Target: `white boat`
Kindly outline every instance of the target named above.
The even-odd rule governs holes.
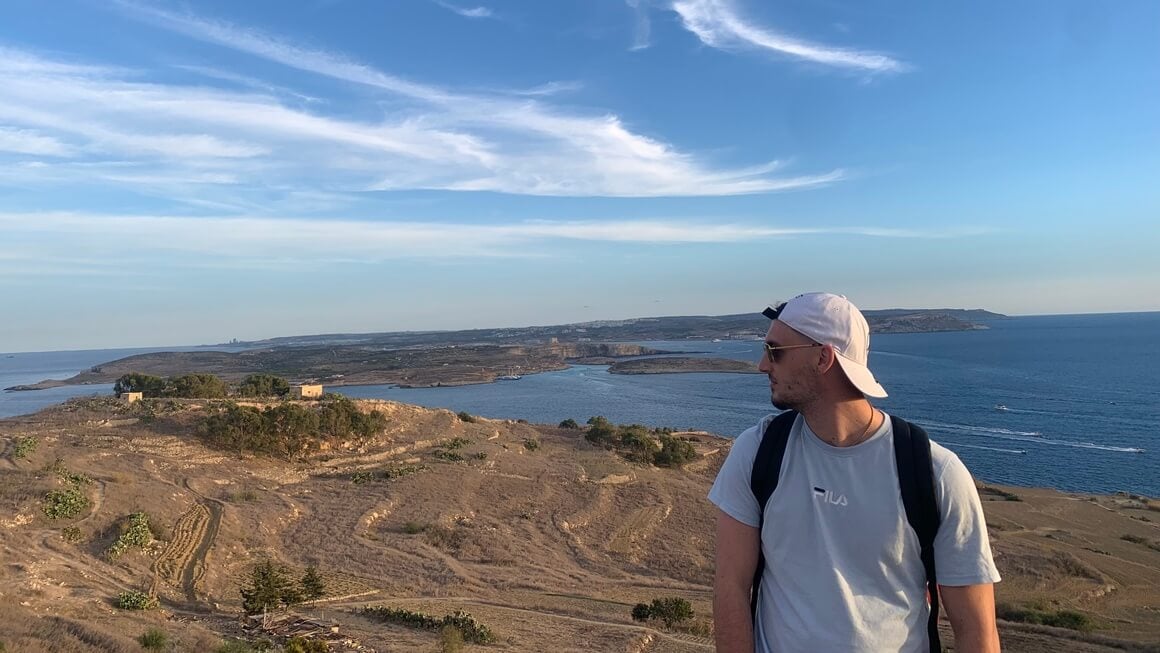
[[[1009,411],[1008,407],[1003,404],[998,404],[996,405],[995,405],[994,409],[998,411]]]
[[[518,380],[522,378],[522,375],[511,374],[499,376],[498,375],[497,380]]]

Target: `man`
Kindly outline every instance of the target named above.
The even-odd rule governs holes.
[[[772,319],[759,369],[768,376],[772,403],[777,409],[798,411],[784,453],[778,484],[762,515],[750,484],[756,453],[771,416],[739,435],[708,496],[718,508],[714,612],[717,649],[720,653],[766,653],[846,651],[928,653],[927,622],[929,611],[919,541],[907,518],[900,495],[890,418],[866,399],[888,396],[867,367],[870,329],[860,311],[843,296],[809,292],[764,313]],[[933,547],[941,600],[954,631],[956,653],[999,650],[992,585],[1000,578],[992,560],[983,512],[970,474],[954,453],[932,442],[930,446],[935,495],[941,520]],[[753,587],[760,546],[766,561],[758,589]],[[751,616],[751,590],[759,591],[755,619]]]

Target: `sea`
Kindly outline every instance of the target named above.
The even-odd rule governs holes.
[[[875,404],[926,428],[933,439],[956,453],[980,481],[1093,493],[1125,492],[1160,498],[1160,313],[1017,317],[987,322],[988,329],[957,332],[873,335],[870,367],[891,395]],[[567,369],[482,385],[413,389],[382,385],[326,388],[356,398],[377,398],[467,412],[485,417],[555,424],[569,418],[582,422],[598,414],[614,422],[702,430],[733,437],[771,411],[767,381],[762,375],[709,373],[646,375],[609,375],[606,366],[576,365]],[[120,357],[170,348],[0,354],[0,388],[67,376]],[[27,392],[0,392],[0,417],[26,414],[76,396],[112,393],[111,385],[92,385]],[[762,348],[758,340],[640,342],[647,346],[691,355],[757,361]]]

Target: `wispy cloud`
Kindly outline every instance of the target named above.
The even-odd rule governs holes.
[[[651,43],[650,39],[651,35],[651,22],[647,0],[624,0],[633,11],[634,15],[634,35],[633,44],[629,49],[634,51],[648,48]]]
[[[26,129],[13,129],[0,126],[0,152],[6,152],[57,157],[71,154],[72,148],[56,138],[42,135],[34,130]]]
[[[0,228],[21,246],[7,252],[0,246],[0,259],[49,259],[87,265],[98,265],[79,252],[102,251],[111,265],[142,256],[167,257],[173,253],[190,253],[245,265],[250,259],[266,265],[279,260],[291,265],[340,261],[366,263],[403,258],[523,257],[556,243],[571,241],[631,243],[656,246],[704,243],[733,243],[812,235],[836,234],[886,238],[950,238],[984,233],[979,230],[904,230],[869,227],[818,227],[776,226],[748,223],[720,223],[708,220],[535,220],[494,224],[318,220],[270,218],[191,217],[163,215],[97,215],[58,213],[0,213]]]
[[[705,44],[720,49],[759,48],[803,60],[835,67],[886,73],[902,72],[909,69],[908,65],[885,54],[830,46],[784,35],[770,29],[746,21],[737,10],[733,0],[676,0],[672,5],[673,10],[679,15],[685,28],[692,32]]]
[[[621,117],[605,112],[587,115],[545,103],[542,98],[567,87],[544,87],[534,97],[458,92],[398,77],[335,53],[302,47],[264,33],[182,13],[122,1],[121,5],[129,15],[187,36],[328,78],[374,89],[388,95],[395,113],[387,113],[380,123],[343,121],[283,106],[275,97],[220,93],[175,86],[155,87],[138,83],[135,88],[146,93],[128,92],[118,96],[134,110],[154,110],[159,105],[171,116],[185,109],[210,133],[228,129],[248,140],[262,140],[282,166],[286,141],[312,138],[362,150],[339,157],[332,151],[327,159],[341,158],[346,184],[349,188],[467,190],[540,195],[643,197],[746,194],[821,186],[844,178],[841,169],[788,176],[772,176],[774,167],[767,164],[742,168],[721,168],[665,142],[632,129]],[[109,85],[127,89],[130,80],[111,80]],[[311,162],[313,173],[336,169]],[[169,100],[150,101],[158,95],[169,95]],[[366,180],[378,168],[378,179]],[[272,144],[271,131],[281,132]],[[294,123],[293,136],[286,127]]]
[[[463,7],[447,2],[435,0],[435,3],[442,7],[462,16],[470,18],[488,18],[493,17],[493,11],[489,8],[484,6],[470,7]]]

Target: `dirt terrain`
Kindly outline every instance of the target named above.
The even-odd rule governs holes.
[[[402,652],[438,650],[438,633],[378,623],[356,613],[361,606],[384,605],[441,616],[462,609],[496,633],[499,642],[470,649],[502,651],[604,651],[693,653],[713,650],[709,633],[714,509],[704,498],[730,442],[705,434],[687,434],[703,456],[679,470],[633,464],[585,442],[581,431],[478,418],[466,422],[450,412],[381,401],[360,402],[361,408],[386,412],[388,428],[362,448],[336,446],[303,462],[239,456],[207,448],[196,434],[205,410],[194,401],[168,402],[166,410],[121,404],[111,399],[75,401],[33,415],[0,421],[0,639],[5,651],[141,651],[135,639],[151,626],[163,629],[182,651],[212,651],[224,638],[243,635],[239,590],[253,564],[268,557],[288,566],[296,577],[311,565],[323,572],[327,596],[293,611],[336,628],[352,647]],[[1160,635],[1160,503],[1137,496],[1094,497],[1031,489],[984,487],[982,493],[1003,583],[997,589],[1005,610],[1076,611],[1088,620],[1090,632],[1000,621],[1005,650],[1035,652],[1159,651]],[[665,597],[687,598],[695,609],[694,625],[681,630],[631,620],[632,605]],[[145,511],[160,539],[111,559],[107,553],[128,514]],[[77,486],[90,504],[72,519],[50,520],[43,511],[45,493]],[[117,594],[131,590],[153,593],[161,602],[158,610],[129,611],[116,608]]]

